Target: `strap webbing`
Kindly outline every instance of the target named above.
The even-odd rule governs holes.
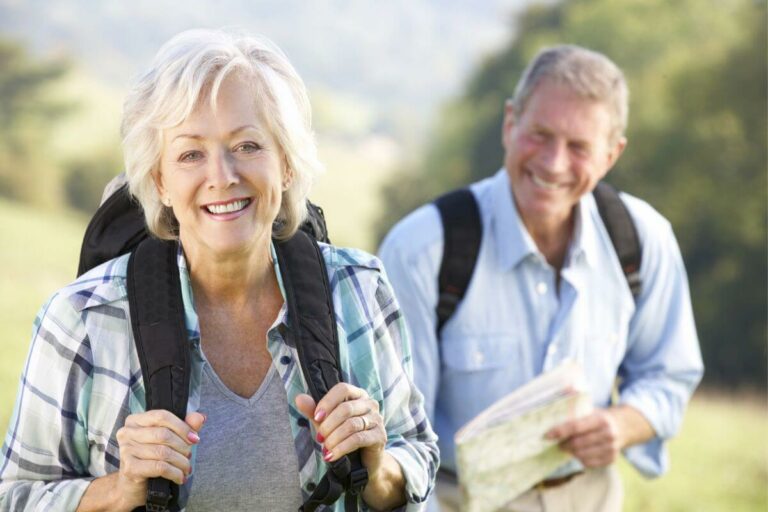
[[[335,385],[341,381],[339,362],[337,327],[328,277],[324,259],[317,243],[304,232],[298,231],[290,240],[274,243],[281,271],[288,309],[288,329],[286,342],[295,345],[300,359],[300,365],[311,395],[317,403]],[[347,512],[357,512],[357,496],[366,484],[368,477],[367,470],[363,465],[357,451],[328,465],[328,470],[309,498],[299,510],[306,512],[313,512],[320,504],[332,504],[346,491],[345,505]]]
[[[186,414],[189,384],[189,348],[187,340],[179,275],[176,259],[177,243],[149,238],[140,243],[129,259],[127,287],[132,328],[145,386],[146,409],[166,409],[183,420]],[[178,485],[164,478],[151,478],[148,483],[146,511],[151,512],[177,511]]]
[[[438,278],[437,324],[436,328],[438,340],[445,323],[453,314],[466,293],[476,264],[482,238],[482,226],[478,206],[473,194],[469,189],[460,189],[439,197],[435,202],[441,217],[444,235],[443,255]]]
[[[593,192],[599,213],[608,233],[632,294],[636,301],[642,290],[642,285],[639,272],[642,258],[642,251],[636,227],[626,206],[621,198],[617,189],[604,182],[599,182]]]

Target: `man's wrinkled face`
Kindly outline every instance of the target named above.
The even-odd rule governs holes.
[[[520,117],[515,116],[510,104],[506,107],[502,137],[505,154],[505,166],[509,175],[518,211],[526,225],[561,223],[569,220],[574,206],[584,194],[589,193],[611,168],[627,143],[623,137],[617,142],[610,141],[611,119],[610,111],[605,104],[580,97],[564,86],[544,81],[537,86]]]

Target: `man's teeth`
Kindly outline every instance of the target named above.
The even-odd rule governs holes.
[[[250,201],[246,199],[242,200],[239,200],[224,204],[212,205],[206,206],[206,208],[210,213],[217,214],[221,214],[235,212],[241,210],[247,206]]]
[[[544,188],[548,190],[555,190],[559,188],[559,184],[545,181],[535,175],[536,174],[531,174],[532,179],[535,184],[540,187]]]

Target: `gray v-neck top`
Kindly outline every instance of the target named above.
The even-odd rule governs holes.
[[[200,433],[201,440],[197,447],[196,462],[191,482],[191,494],[185,508],[185,512],[218,511],[279,511],[298,510],[302,502],[296,452],[290,426],[286,392],[273,364],[259,388],[251,398],[242,398],[226,387],[207,360],[205,360],[202,375],[200,412],[207,414],[206,422]]]

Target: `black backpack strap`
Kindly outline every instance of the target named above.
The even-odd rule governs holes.
[[[632,294],[636,301],[642,290],[642,284],[639,273],[642,256],[642,251],[636,227],[626,206],[620,197],[618,190],[605,182],[599,182],[593,192],[601,218],[607,230]]]
[[[276,241],[275,246],[286,296],[288,311],[288,335],[296,346],[303,374],[312,397],[317,402],[335,385],[341,381],[339,360],[337,327],[326,266],[320,248],[312,238],[299,230],[293,237],[285,241]],[[321,504],[329,505],[337,501],[342,493],[346,492],[345,505],[347,512],[357,512],[357,500],[368,480],[367,470],[362,464],[359,452],[354,452],[330,464],[328,470],[309,498],[299,510],[306,512],[312,512]]]
[[[146,409],[164,409],[170,411],[183,420],[186,414],[189,386],[189,347],[187,338],[177,259],[177,243],[148,238],[140,243],[129,259],[127,286],[132,329],[143,376],[146,398]],[[178,485],[166,479],[153,478],[148,481],[146,512],[161,512],[179,510],[177,502],[179,491]]]
[[[89,223],[82,242],[78,272],[78,276],[104,262],[130,251],[140,242],[148,237],[145,227],[145,221],[143,211],[136,201],[130,196],[127,183],[119,188],[99,207]]]
[[[438,277],[438,300],[436,308],[437,318],[437,337],[439,340],[442,328],[455,311],[466,292],[473,274],[480,248],[482,237],[482,224],[476,199],[471,191],[466,188],[450,192],[438,198],[434,202],[440,213],[444,234],[443,255]]]

